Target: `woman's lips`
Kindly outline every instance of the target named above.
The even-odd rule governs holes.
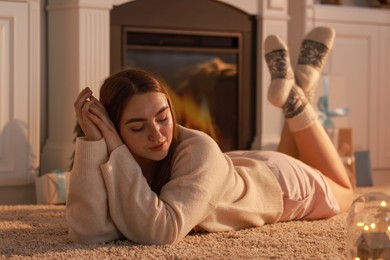
[[[150,148],[150,150],[157,151],[159,151],[163,149],[164,148],[164,144],[167,142],[165,141],[160,144],[156,146]]]

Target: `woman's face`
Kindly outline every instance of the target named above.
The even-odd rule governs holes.
[[[164,159],[168,153],[169,148],[172,141],[173,131],[173,122],[171,113],[167,99],[163,93],[157,92],[149,92],[147,93],[134,95],[126,104],[119,123],[119,132],[124,142],[135,157],[141,159],[146,159],[154,161],[158,161]]]

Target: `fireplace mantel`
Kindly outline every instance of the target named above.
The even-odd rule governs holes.
[[[243,1],[229,0],[215,0],[215,1],[224,3],[239,9],[246,13],[251,14],[253,15],[258,13],[258,5],[259,1],[257,0],[247,0]],[[136,0],[112,0],[112,5],[116,6],[124,4]],[[275,7],[278,5],[283,8],[284,3],[282,3],[286,1],[270,1],[273,2],[269,4],[271,4]]]
[[[47,10],[48,14],[48,100],[48,137],[43,148],[41,160],[41,172],[45,173],[55,169],[69,170],[71,159],[74,147],[73,141],[74,137],[73,131],[76,123],[73,107],[74,99],[82,88],[89,86],[96,95],[103,80],[109,75],[110,61],[109,35],[110,31],[110,10],[115,6],[130,2],[122,0],[48,0]],[[247,0],[243,1],[229,0],[218,0],[221,2],[257,17],[257,26],[258,30],[257,39],[259,50],[256,58],[257,64],[257,101],[266,98],[267,85],[270,79],[263,57],[262,43],[268,34],[279,34],[282,38],[287,39],[288,5],[288,0]],[[280,111],[273,108],[265,101],[259,103],[257,107],[258,119],[256,123],[257,129],[256,139],[252,145],[253,149],[258,149],[278,140],[277,135],[280,129],[279,123],[273,124],[274,118],[280,117]]]

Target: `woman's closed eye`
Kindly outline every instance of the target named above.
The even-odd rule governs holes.
[[[132,124],[134,125],[130,127],[130,130],[134,132],[139,132],[143,130],[144,128],[144,124]]]
[[[169,111],[166,109],[160,113],[156,118],[156,120],[158,123],[162,123],[166,122],[169,118],[168,119]]]
[[[141,132],[145,128],[144,124],[140,125],[135,126],[137,125],[135,125],[131,127],[130,128],[131,131],[136,132]],[[168,116],[166,115],[160,118],[158,118],[155,120],[159,123],[164,123],[168,120]]]
[[[164,122],[168,120],[168,116],[166,114],[164,117],[157,119],[157,122]]]

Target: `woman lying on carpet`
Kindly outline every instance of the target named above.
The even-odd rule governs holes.
[[[302,42],[299,63],[294,74],[291,67],[287,46],[276,36],[269,36],[265,42],[265,56],[272,78],[268,94],[271,104],[282,108],[286,122],[277,151],[235,151],[223,153],[213,139],[204,133],[177,125],[173,107],[162,80],[147,72],[135,69],[125,70],[108,77],[100,89],[100,101],[95,98],[89,88],[82,90],[74,104],[78,122],[86,137],[76,139],[76,149],[66,208],[71,240],[81,243],[96,243],[125,238],[138,243],[149,244],[171,244],[180,241],[194,228],[210,232],[226,231],[259,226],[280,221],[309,220],[328,218],[348,209],[352,200],[352,188],[342,161],[319,121],[310,103],[314,87],[334,39],[334,30],[326,27],[318,27],[311,31]]]

